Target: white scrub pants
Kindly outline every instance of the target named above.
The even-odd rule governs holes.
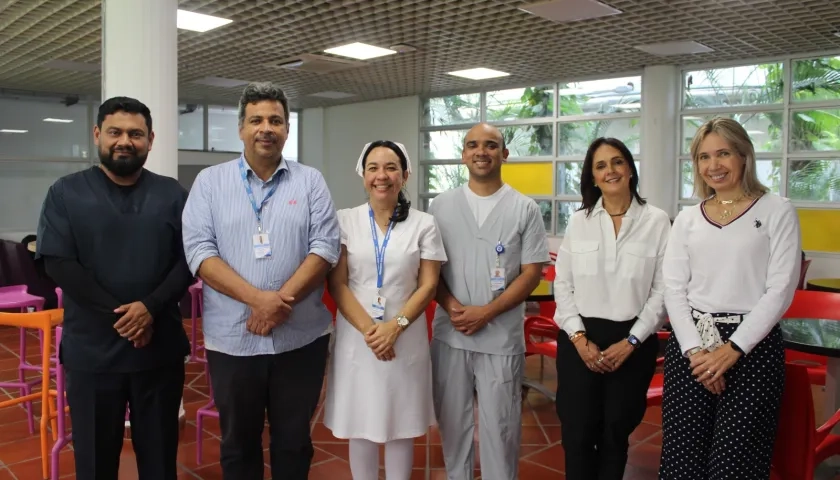
[[[479,443],[481,478],[485,480],[515,480],[518,476],[518,468],[521,437],[522,383],[524,355],[498,355],[481,353],[454,348],[434,338],[431,345],[431,357],[433,369],[433,392],[434,406],[439,426],[448,480],[472,480],[474,468],[474,390],[477,394],[479,426]]]

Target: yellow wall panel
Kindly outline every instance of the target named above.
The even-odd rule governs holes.
[[[799,208],[798,212],[802,234],[803,250],[833,252],[840,252],[840,209],[805,209]]]
[[[503,181],[524,195],[553,196],[552,173],[552,168],[553,164],[550,162],[543,162],[541,163],[508,163],[502,166],[502,177]]]
[[[532,293],[532,295],[550,295],[552,292],[552,282],[542,280]]]

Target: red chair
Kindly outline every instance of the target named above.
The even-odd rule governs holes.
[[[805,290],[797,290],[790,306],[782,318],[821,319],[836,320],[840,321],[840,294],[835,293]],[[785,353],[787,362],[802,364],[808,368],[809,377],[813,385],[825,385],[827,357],[786,349]]]
[[[661,406],[662,402],[664,379],[664,373],[660,371],[657,371],[652,378],[651,383],[647,392],[647,406]],[[670,338],[671,332],[669,331],[660,330],[657,333],[658,340],[662,341],[666,341]],[[664,356],[657,358],[657,370],[664,364]]]
[[[825,424],[814,431],[815,419],[814,406],[808,368],[802,365],[787,363],[785,383],[779,424],[772,462],[774,477],[780,480],[813,480],[815,467],[831,456],[840,454],[840,435],[830,434],[831,431],[840,420],[840,411],[836,412]]]
[[[322,298],[322,301],[327,308],[332,314],[333,322],[335,322],[337,314],[337,306],[334,300],[330,294],[327,286],[325,286],[324,291]]]
[[[436,301],[432,300],[427,306],[425,312],[427,326],[427,330],[429,342],[431,342],[433,337],[433,323],[436,309],[437,305]]]

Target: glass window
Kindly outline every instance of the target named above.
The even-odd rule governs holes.
[[[812,151],[840,151],[840,109],[835,108],[792,112],[789,127],[790,140],[789,145],[789,151],[793,152]]]
[[[505,127],[499,128],[502,134],[509,152],[509,158],[540,156],[551,156],[553,153],[553,128],[551,124],[543,125],[530,125]]]
[[[468,181],[468,172],[466,167],[462,164],[448,164],[446,165],[423,165],[423,172],[424,186],[423,191],[426,193],[440,193],[460,186],[464,184]]]
[[[427,160],[460,160],[465,137],[468,130],[451,130],[447,131],[432,131],[423,133],[423,158]]]
[[[212,105],[208,107],[208,151],[231,152],[242,152],[242,142],[239,137],[238,108],[234,106],[214,106]]]
[[[298,112],[293,111],[290,113],[289,124],[289,135],[284,146],[283,153],[283,158],[292,161],[299,161],[299,143],[300,133],[299,129],[301,124],[299,121],[299,116]]]
[[[608,79],[560,84],[558,93],[559,97],[560,116],[579,115],[629,113],[641,112],[641,90],[642,80],[641,76]]]
[[[66,158],[87,159],[95,156],[89,152],[92,135],[92,126],[89,122],[87,103],[79,103],[69,106],[62,104],[60,99],[35,98],[17,99],[0,98],[0,156],[24,159]]]
[[[795,200],[822,202],[840,202],[840,159],[835,158],[826,160],[791,160],[788,175],[788,197]]]
[[[535,200],[537,204],[540,209],[541,214],[547,234],[551,234],[552,232],[551,228],[552,216],[552,201],[545,199],[539,199]]]
[[[840,100],[840,56],[828,57],[794,60],[792,64],[792,86],[793,92],[791,99],[796,102],[834,100]]]
[[[555,234],[561,236],[565,233],[569,220],[574,213],[576,211],[580,208],[582,204],[581,202],[565,201],[556,201],[557,220]]]
[[[178,144],[178,148],[182,150],[204,150],[204,124],[203,115],[204,109],[203,105],[191,104],[180,104],[178,110],[178,125],[179,131]]]
[[[479,121],[480,93],[457,95],[426,99],[423,103],[423,126],[440,126],[475,123]]]
[[[775,159],[773,160],[756,160],[757,175],[760,182],[769,188],[774,194],[780,194],[781,178],[781,159]],[[685,199],[693,198],[693,194],[694,186],[693,181],[694,177],[692,163],[689,159],[682,162],[681,171],[682,182],[680,193],[680,198]]]
[[[779,104],[783,101],[783,88],[782,63],[765,64],[690,71],[684,72],[683,106],[688,109],[693,108],[707,108],[744,105]]]
[[[580,195],[580,181],[584,162],[581,161],[577,162],[557,162],[557,169],[555,173],[556,195]]]
[[[554,86],[541,86],[488,92],[486,96],[487,120],[490,122],[542,117],[552,117],[554,113]]]
[[[0,201],[4,206],[0,211],[0,231],[13,232],[24,232],[36,230],[42,206],[47,193],[52,184],[62,177],[91,167],[88,162],[72,161],[40,161],[34,159],[23,161],[6,161],[0,162]],[[4,139],[0,136],[0,147]],[[88,116],[85,110],[84,118]]]
[[[421,198],[421,205],[422,211],[427,212],[429,208],[433,201],[436,197],[424,197],[426,198]]]
[[[683,139],[682,146],[682,154],[690,154],[690,147],[697,130],[706,122],[716,117],[724,117],[736,120],[747,130],[756,152],[781,152],[782,120],[784,116],[782,112],[753,112],[749,113],[733,113],[699,116],[682,116],[683,127],[682,132]]]
[[[591,142],[600,137],[613,137],[622,141],[634,155],[638,155],[640,148],[640,119],[636,118],[628,119],[608,119],[592,121],[562,123],[558,124],[558,154],[562,156],[576,155],[584,156]]]

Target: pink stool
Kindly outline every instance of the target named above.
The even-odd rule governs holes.
[[[191,298],[191,351],[190,360],[202,363],[206,363],[206,356],[199,357],[197,354],[199,350],[204,350],[204,346],[198,346],[197,341],[197,320],[199,315],[203,315],[203,282],[199,278],[194,284],[190,286],[188,290]]]
[[[201,464],[203,455],[203,421],[204,417],[208,417],[219,418],[219,414],[215,407],[212,385],[209,378],[209,373],[205,367],[205,371],[208,384],[210,401],[206,405],[198,409],[196,413],[196,460],[197,464]]]
[[[6,310],[17,309],[24,314],[31,308],[37,311],[42,311],[45,298],[28,294],[28,287],[24,285],[16,285],[14,286],[0,287],[0,309]],[[40,377],[26,382],[26,371],[41,371],[41,366],[31,364],[26,361],[26,340],[27,334],[25,328],[20,328],[19,358],[19,380],[15,382],[0,382],[0,387],[7,388],[20,388],[22,396],[31,394],[32,387],[41,381]],[[30,434],[35,434],[34,419],[31,402],[26,402],[28,425]],[[43,348],[43,333],[39,331],[39,338]],[[55,363],[57,356],[52,360]],[[50,369],[53,374],[55,369]]]

